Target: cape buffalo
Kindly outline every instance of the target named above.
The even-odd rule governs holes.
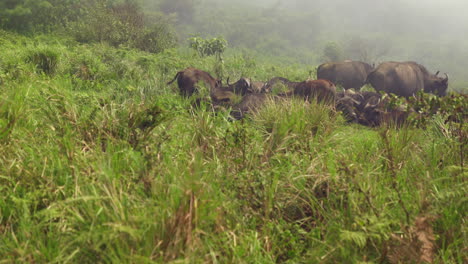
[[[353,89],[349,89],[344,91],[336,93],[336,109],[340,110],[343,114],[345,118],[348,122],[358,122],[359,114],[359,109],[365,98],[359,92],[355,92]]]
[[[390,103],[389,97],[382,97],[381,94],[373,92],[354,92],[352,89],[337,93],[336,108],[344,114],[345,119],[349,122],[359,123],[359,124],[373,127],[381,125],[382,123],[393,124],[400,126],[404,123],[411,112],[411,110],[407,110],[405,106],[401,105],[396,106]]]
[[[320,79],[316,80],[309,80],[295,84],[294,89],[292,93],[297,96],[300,96],[308,100],[312,98],[316,98],[318,102],[321,102],[331,104],[335,103],[336,92],[336,88],[334,84],[327,80]]]
[[[445,96],[448,85],[448,75],[444,78],[437,76],[438,72],[434,74],[429,73],[425,67],[415,62],[384,62],[368,75],[367,80],[377,91],[384,91],[388,93],[393,93],[400,96],[409,97],[421,90],[435,94],[439,96]]]
[[[373,70],[372,66],[366,63],[359,61],[345,61],[341,62],[333,62],[321,64],[317,69],[317,79],[325,79],[330,81],[338,85],[342,85],[344,89],[348,89],[353,88],[359,90],[365,83],[368,74]]]
[[[252,93],[244,96],[239,103],[232,107],[231,116],[236,119],[242,119],[246,113],[250,113],[258,111],[263,105],[269,101],[274,101],[276,102],[280,100],[285,100],[286,95],[274,95],[263,93]]]
[[[250,92],[252,92],[250,79],[242,77],[238,80],[238,81],[232,84],[229,83],[229,77],[227,80],[227,87],[223,87],[225,90],[233,92],[240,95],[244,95]]]
[[[221,87],[221,81],[212,77],[209,73],[192,67],[189,67],[182,71],[179,71],[171,81],[166,84],[170,85],[177,79],[179,90],[181,95],[187,96],[191,96],[196,90],[195,85],[200,81],[204,81],[208,86],[209,84],[211,91],[218,87]]]
[[[250,112],[255,111],[258,109],[267,101],[268,95],[264,93],[251,93],[253,94],[248,94],[242,98],[241,102],[233,107],[231,112],[231,116],[236,119],[242,119],[246,113]]]
[[[266,83],[264,82],[258,81],[254,81],[252,82],[251,83],[251,88],[253,93],[261,93],[265,92],[265,91],[264,87]]]
[[[283,96],[289,96],[294,95],[302,97],[307,100],[310,98],[316,98],[320,102],[324,102],[329,103],[334,102],[336,94],[336,88],[334,84],[330,81],[321,79],[317,80],[308,80],[301,82],[294,82],[282,77],[274,77],[264,85],[264,90],[269,93],[274,85],[280,83],[286,86],[290,90],[286,92],[278,95]]]
[[[211,99],[214,104],[220,104],[229,105],[236,96],[237,95],[233,92],[232,91],[221,88],[215,88],[210,91],[210,95]]]
[[[263,89],[262,87],[263,92],[271,92],[272,89],[275,85],[280,84],[284,85],[285,86],[290,90],[294,90],[294,88],[301,82],[294,82],[282,77],[274,77],[264,84]]]
[[[366,101],[366,105],[364,107],[361,111],[358,122],[363,125],[372,126],[379,126],[382,124],[391,124],[395,125],[399,127],[403,125],[406,121],[409,115],[413,111],[402,105],[395,105],[389,104],[389,101],[387,97],[379,98],[371,97]]]

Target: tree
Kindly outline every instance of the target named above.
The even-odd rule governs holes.
[[[48,1],[44,0],[7,0],[4,2],[0,3],[0,24],[2,28],[18,31],[26,31],[31,30],[33,26],[37,26],[36,27],[48,24],[48,22],[53,19],[45,14],[50,14],[51,9],[53,8],[52,4]]]
[[[0,27],[8,30],[12,30],[22,32],[40,31],[44,32],[51,31],[60,27],[65,27],[68,22],[77,20],[81,18],[83,14],[87,12],[86,8],[101,0],[2,0],[0,3]]]
[[[145,19],[145,15],[138,4],[134,0],[129,0],[119,3],[111,2],[107,0],[90,0],[95,2],[90,8],[86,8],[87,11],[82,18],[69,24],[70,30],[76,39],[81,42],[105,42],[116,47],[122,45],[154,53],[160,52],[167,48],[175,46],[176,42],[176,37],[174,32],[168,21],[161,18],[152,17],[151,22]]]

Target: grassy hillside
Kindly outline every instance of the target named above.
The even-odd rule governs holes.
[[[437,263],[462,263],[467,261],[467,213],[466,126],[455,127],[443,121],[445,116],[433,115],[424,129],[408,126],[398,129],[388,126],[374,129],[346,123],[332,107],[296,100],[269,103],[257,113],[241,121],[231,121],[228,110],[214,113],[210,108],[193,109],[190,100],[179,97],[176,86],[165,85],[178,70],[191,66],[213,72],[214,57],[201,58],[185,49],[170,49],[158,54],[97,44],[78,44],[72,40],[50,36],[30,38],[0,31],[0,263],[408,263],[422,261]],[[295,80],[305,80],[313,69],[309,65],[291,64],[281,58],[259,58],[245,52],[232,51],[224,57],[225,76],[235,79],[244,75],[260,81],[280,75]]]

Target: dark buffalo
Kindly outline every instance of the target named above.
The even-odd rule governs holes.
[[[232,108],[231,115],[233,117],[236,119],[242,119],[246,113],[253,112],[254,112],[259,109],[262,105],[264,105],[267,100],[270,96],[264,93],[251,93],[253,94],[248,94],[243,97],[240,103],[236,105]]]
[[[265,93],[252,93],[244,96],[239,104],[235,105],[232,109],[231,115],[236,119],[240,119],[244,117],[245,113],[254,112],[258,110],[268,99],[275,100],[284,100],[281,98],[285,98],[293,96],[298,96],[308,100],[314,98],[320,102],[329,103],[333,103],[335,99],[336,89],[332,82],[325,80],[310,80],[302,82],[290,82],[283,78],[278,78],[275,80],[280,80],[283,84],[285,80],[292,85],[293,90],[287,92],[276,96],[269,95]]]
[[[279,95],[281,96],[289,96],[293,95],[302,97],[307,100],[312,98],[316,98],[320,102],[325,102],[330,103],[334,102],[336,94],[336,88],[334,84],[330,81],[321,79],[317,80],[308,80],[301,82],[294,82],[282,77],[274,77],[264,85],[264,92],[270,92],[274,85],[281,84],[287,87],[289,91],[288,91]]]
[[[262,89],[263,92],[271,92],[273,87],[279,84],[283,85],[289,89],[287,90],[294,90],[295,87],[302,82],[297,82],[291,81],[285,78],[281,77],[274,77],[264,84],[263,88]]]
[[[406,109],[406,107],[402,105],[395,106],[389,103],[390,101],[388,97],[382,97],[381,94],[373,92],[354,92],[352,89],[337,93],[336,108],[341,111],[348,122],[358,123],[362,125],[374,127],[379,126],[383,123],[394,124],[400,126],[404,123],[411,112],[411,110]]]
[[[359,90],[365,83],[368,74],[373,70],[372,66],[366,63],[358,61],[344,61],[342,62],[335,62],[325,63],[320,65],[317,70],[317,78],[329,80],[337,85],[341,85],[344,89],[348,89],[353,88]]]
[[[237,82],[233,84],[229,84],[229,77],[227,81],[228,85],[226,89],[236,93],[237,94],[244,95],[250,93],[261,93],[265,92],[265,91],[264,87],[266,83],[265,82],[257,81],[252,81],[251,79],[242,77]]]
[[[448,75],[446,74],[445,78],[439,77],[437,76],[438,72],[434,74],[429,73],[425,67],[414,62],[384,62],[368,75],[367,80],[377,91],[384,91],[388,93],[393,93],[400,96],[409,97],[415,94],[419,91],[421,91],[433,93],[439,96],[445,96],[448,86]]]
[[[264,87],[266,83],[265,82],[257,81],[252,81],[251,84],[251,89],[253,93],[261,93],[265,92],[265,91]]]
[[[227,80],[227,86],[220,87],[216,87],[210,91],[210,95],[212,100],[214,104],[219,104],[228,105],[232,103],[233,99],[237,97],[237,95],[242,96],[251,93],[251,84],[249,79],[242,77],[236,82],[232,84],[229,83],[229,77]]]
[[[210,95],[211,99],[214,104],[220,104],[227,105],[231,104],[232,100],[236,97],[236,94],[233,92],[232,91],[221,88],[216,88],[211,90]]]
[[[331,104],[335,104],[336,91],[336,87],[331,81],[320,79],[316,80],[309,80],[295,84],[294,85],[294,89],[291,94],[305,98],[307,100],[314,98],[319,102]]]
[[[367,100],[365,105],[360,114],[358,122],[363,125],[372,126],[379,126],[385,124],[395,125],[399,127],[403,125],[412,111],[412,109],[407,109],[407,107],[403,105],[394,105],[389,103],[390,100],[386,97],[376,99],[375,97],[372,97]]]
[[[349,89],[342,92],[338,92],[336,96],[336,109],[342,112],[345,118],[349,122],[353,122],[357,123],[359,118],[359,110],[360,106],[364,100],[363,96],[359,93],[355,92],[353,89]]]
[[[251,81],[247,78],[241,77],[238,81],[232,84],[229,83],[229,77],[227,80],[227,87],[223,87],[223,89],[227,90],[240,95],[244,95],[252,92],[251,83]]]
[[[274,95],[263,93],[253,93],[245,95],[240,102],[232,107],[231,116],[237,119],[242,119],[247,113],[251,113],[256,112],[264,105],[269,101],[276,102],[281,100],[285,100],[288,96],[284,94],[282,95]]]
[[[212,77],[209,73],[192,67],[189,67],[182,71],[177,72],[173,80],[172,80],[166,84],[170,85],[177,79],[180,94],[186,96],[190,96],[197,91],[195,85],[200,81],[204,81],[208,85],[209,85],[211,90],[221,87],[221,81]]]

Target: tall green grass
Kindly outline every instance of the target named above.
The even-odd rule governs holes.
[[[466,170],[460,152],[466,149],[458,137],[435,117],[426,129],[385,127],[372,129],[346,123],[332,107],[298,100],[271,101],[242,121],[232,122],[228,110],[215,112],[209,109],[191,107],[191,101],[178,96],[176,88],[164,85],[178,70],[191,66],[210,71],[215,61],[211,58],[199,58],[183,50],[170,50],[156,55],[99,45],[78,45],[59,39],[47,42],[24,38],[8,37],[3,31],[0,57],[0,263],[352,263],[386,263],[419,261],[401,247],[417,250],[417,241],[411,239],[417,218],[429,218],[434,236],[432,252],[433,263],[462,263],[466,261]],[[225,58],[225,69],[232,80],[241,75],[263,80],[277,75],[299,80],[308,78],[308,66],[279,66],[233,53]],[[41,60],[27,59],[41,50],[55,58],[53,74],[45,74]]]

